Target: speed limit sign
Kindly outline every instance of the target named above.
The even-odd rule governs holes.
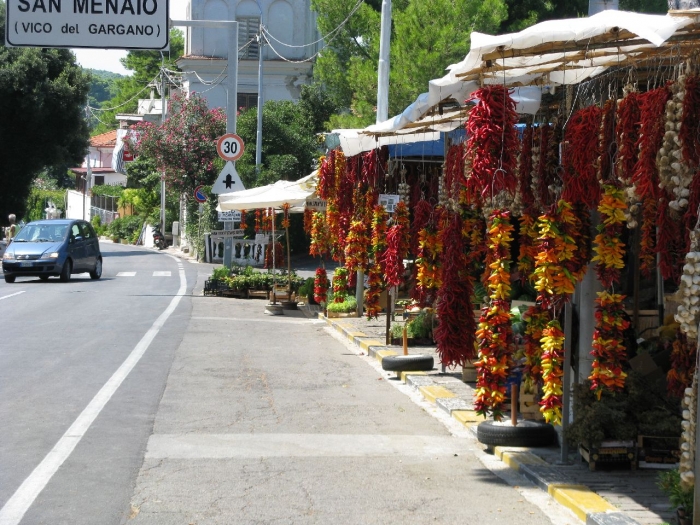
[[[227,161],[236,161],[243,155],[244,149],[244,143],[239,135],[232,133],[227,133],[220,137],[217,142],[217,154],[223,159]]]

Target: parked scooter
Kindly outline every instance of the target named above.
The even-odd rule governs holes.
[[[158,227],[153,227],[153,238],[154,244],[157,248],[161,250],[167,248],[167,244],[164,235],[160,231]]]

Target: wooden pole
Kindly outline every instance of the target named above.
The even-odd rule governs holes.
[[[403,355],[408,355],[408,344],[407,329],[407,325],[405,324],[403,328],[403,342],[402,340],[403,346]]]
[[[518,391],[519,385],[515,384],[511,384],[511,422],[512,426],[517,426],[518,408]]]

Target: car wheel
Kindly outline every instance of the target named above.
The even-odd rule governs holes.
[[[70,259],[67,259],[64,263],[59,278],[61,282],[67,282],[70,280],[72,268],[72,263]]]
[[[17,277],[13,275],[9,275],[5,274],[4,277],[6,283],[14,283],[16,278]]]
[[[102,274],[102,259],[98,258],[95,264],[94,270],[90,272],[90,275],[91,279],[95,280],[100,279],[100,278]]]
[[[524,420],[519,420],[516,426],[512,425],[510,419],[498,422],[491,420],[484,421],[477,426],[477,440],[485,445],[496,446],[533,447],[542,447],[551,445],[556,441],[557,437],[556,431],[552,425],[543,422]]]
[[[48,275],[42,275],[38,277],[41,279],[39,280],[44,281],[48,281],[49,277]]]
[[[386,371],[394,371],[398,372],[407,371],[429,371],[433,369],[434,363],[434,358],[430,355],[396,355],[394,356],[386,356],[382,358],[382,368]]]

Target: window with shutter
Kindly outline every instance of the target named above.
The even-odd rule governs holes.
[[[258,59],[259,55],[259,45],[256,39],[256,35],[258,34],[260,25],[260,17],[243,17],[237,19],[239,26],[238,30],[239,59]]]

